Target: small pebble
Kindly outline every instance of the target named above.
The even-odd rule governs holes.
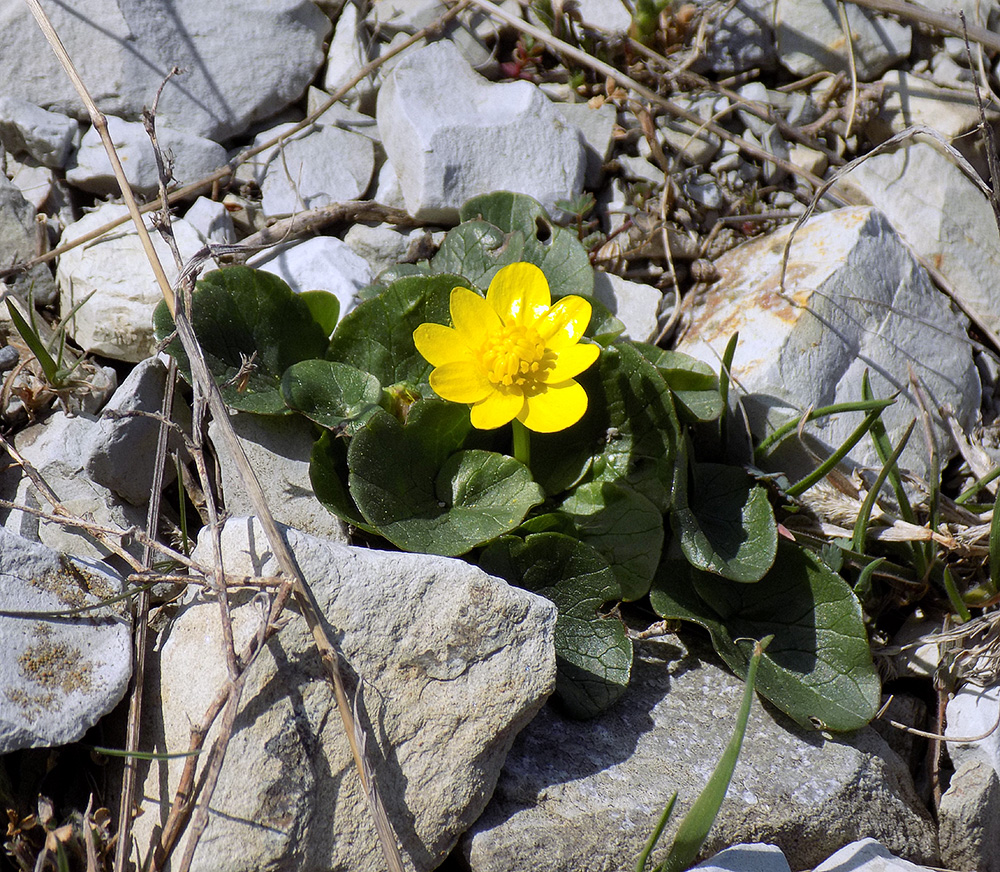
[[[0,348],[0,372],[11,370],[18,364],[20,356],[17,348],[8,345]]]

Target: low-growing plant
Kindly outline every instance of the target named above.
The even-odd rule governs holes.
[[[360,293],[357,307],[336,324],[336,301],[328,294],[296,295],[276,276],[236,266],[205,275],[192,298],[191,319],[223,395],[232,408],[260,415],[303,415],[318,426],[310,473],[316,496],[328,509],[376,543],[465,559],[510,582],[547,597],[556,604],[557,696],[569,713],[587,718],[609,707],[628,686],[633,649],[616,605],[644,601],[662,618],[694,622],[707,629],[720,656],[741,678],[746,676],[754,641],[774,636],[761,661],[756,688],[800,724],[847,731],[867,723],[878,707],[880,691],[859,603],[849,584],[812,552],[780,536],[768,492],[741,466],[725,462],[719,438],[729,380],[690,356],[624,338],[622,324],[592,296],[595,276],[576,232],[554,224],[539,204],[524,195],[498,192],[471,200],[431,261],[393,267]],[[158,337],[167,338],[174,328],[165,305],[154,315]],[[188,361],[176,340],[168,348],[184,370]]]

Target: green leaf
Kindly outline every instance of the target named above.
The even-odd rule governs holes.
[[[352,439],[347,453],[350,493],[366,521],[383,536],[403,550],[457,556],[518,526],[531,507],[541,502],[542,494],[524,465],[511,458],[481,449],[460,450],[441,460],[447,449],[440,439],[435,441],[437,455],[427,450],[419,426],[403,426],[388,413],[379,412]]]
[[[346,438],[328,431],[323,433],[312,449],[309,471],[310,479],[315,496],[328,510],[347,523],[370,532],[376,532],[363,517],[347,487],[349,473],[347,459],[348,442]]]
[[[48,383],[56,388],[61,386],[58,376],[58,366],[45,347],[38,334],[28,323],[17,309],[10,297],[6,297],[7,308],[15,327],[23,340],[38,362]]]
[[[340,312],[340,302],[336,295],[328,291],[322,290],[310,290],[302,292],[298,295],[306,304],[314,319],[326,333],[328,336],[333,333],[338,321]]]
[[[525,541],[509,535],[491,544],[481,555],[480,564],[484,570],[551,600],[558,608],[555,636],[557,663],[556,697],[573,717],[585,718],[597,715],[613,704],[627,689],[632,663],[632,646],[624,626],[616,616],[602,614],[603,605],[618,600],[621,592],[606,560],[592,547],[560,533],[546,532],[527,536]]]
[[[774,562],[777,543],[777,525],[764,487],[754,484],[752,479],[742,468],[718,464],[694,464],[689,482],[685,446],[680,452],[670,515],[671,527],[678,533],[684,555],[697,568],[737,582],[758,582]]]
[[[193,296],[190,320],[204,352],[209,369],[219,386],[224,400],[232,408],[262,414],[283,414],[288,412],[281,391],[281,378],[286,369],[299,361],[323,357],[326,350],[328,333],[314,318],[308,305],[279,278],[269,273],[236,266],[208,273],[198,282]],[[156,337],[162,341],[174,331],[174,323],[162,301],[153,312]],[[188,359],[176,337],[166,349],[177,361],[182,371],[190,379]],[[231,383],[239,370],[252,356],[254,367],[244,385]]]
[[[756,585],[741,584],[696,571],[682,560],[665,559],[657,573],[649,598],[654,609],[662,618],[692,621],[708,629],[717,652],[737,675],[745,677],[753,641],[775,635],[762,660],[757,685],[759,692],[801,725],[841,731],[861,728],[874,716],[880,703],[880,683],[872,659],[860,604],[847,583],[813,555],[790,542],[781,541],[772,570]]]
[[[495,192],[472,199],[463,206],[460,213],[463,223],[449,232],[432,262],[434,272],[450,271],[465,275],[479,288],[485,290],[493,276],[503,266],[520,261],[533,263],[544,271],[554,299],[569,294],[592,296],[594,282],[589,257],[574,232],[554,224],[540,204],[526,195],[507,192]]]
[[[450,295],[453,287],[468,285],[464,278],[452,275],[416,276],[399,279],[376,297],[361,303],[342,320],[331,340],[327,358],[351,365],[371,374],[384,386],[405,383],[416,385],[425,384],[432,368],[416,349],[413,342],[413,331],[425,321],[450,325]]]
[[[648,499],[626,485],[605,481],[585,483],[576,488],[563,502],[561,510],[569,516],[575,526],[577,538],[593,547],[607,559],[620,586],[622,599],[630,601],[640,599],[648,592],[660,560],[664,536],[662,513]]]
[[[374,377],[353,367],[338,362],[323,360],[307,360],[294,365],[284,372],[281,384],[283,397],[287,405],[322,426],[333,429],[348,426],[348,432],[353,434],[377,408],[382,394],[381,386]]]
[[[724,409],[724,403],[720,393],[719,377],[708,365],[684,353],[663,349],[644,343],[634,343],[639,351],[654,364],[672,392],[680,418],[693,422],[702,422],[715,420],[720,417]]]

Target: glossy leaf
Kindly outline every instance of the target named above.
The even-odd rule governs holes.
[[[432,368],[415,348],[412,335],[417,326],[426,322],[450,324],[449,298],[453,287],[467,284],[465,279],[455,275],[408,276],[396,281],[376,297],[361,303],[342,320],[331,340],[327,357],[370,373],[384,388],[401,382],[416,386],[424,383],[428,396],[431,389],[425,384]]]
[[[530,535],[524,540],[509,536],[492,543],[482,554],[480,564],[486,571],[553,601],[558,610],[555,638],[557,661],[557,698],[573,717],[583,718],[595,716],[613,704],[627,688],[632,664],[632,646],[624,626],[616,616],[602,614],[603,606],[620,598],[620,589],[606,560],[592,547],[560,533],[548,532]]]
[[[346,428],[352,435],[378,407],[383,392],[377,380],[370,375],[345,364],[324,360],[311,360],[298,363],[286,370],[282,378],[282,394],[287,405],[325,428]]]
[[[777,545],[777,526],[765,489],[755,483],[742,468],[718,464],[694,464],[689,473],[685,448],[680,453],[670,516],[671,526],[678,534],[685,557],[697,568],[734,581],[749,583],[759,581],[773,564]]]
[[[622,600],[637,600],[647,594],[659,563],[664,537],[662,513],[645,497],[626,485],[605,481],[585,483],[576,488],[562,504],[561,509],[572,520],[577,538],[595,548],[607,559],[620,586]]]
[[[880,704],[880,683],[873,663],[860,604],[847,583],[812,554],[791,543],[781,541],[772,570],[757,584],[745,585],[697,571],[681,559],[665,559],[655,577],[649,601],[662,618],[692,621],[707,629],[720,656],[737,675],[744,677],[754,641],[773,634],[774,638],[763,656],[757,680],[758,691],[800,724],[837,731],[858,729],[872,719]]]
[[[283,414],[288,411],[281,392],[281,378],[286,369],[299,361],[323,357],[326,350],[328,333],[315,319],[308,305],[277,276],[245,267],[230,267],[209,273],[198,282],[192,299],[191,324],[204,351],[208,367],[219,386],[224,400],[232,408],[262,414]],[[160,341],[173,332],[175,324],[162,301],[154,311],[155,334]],[[188,359],[176,338],[165,349],[177,359],[179,367],[190,378]],[[243,380],[237,374],[252,357],[252,368]]]
[[[532,507],[541,501],[541,492],[524,466],[510,457],[478,449],[460,450],[441,460],[448,447],[438,440],[435,452],[424,451],[418,427],[404,427],[394,418],[383,411],[373,416],[351,441],[347,454],[350,494],[367,523],[396,546],[409,551],[457,556],[516,527]]]
[[[298,294],[299,298],[305,302],[314,319],[326,333],[328,337],[335,330],[340,314],[340,302],[336,295],[328,291],[322,290],[309,290]]]

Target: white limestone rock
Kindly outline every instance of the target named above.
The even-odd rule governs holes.
[[[558,108],[561,114],[578,129],[585,144],[587,161],[584,183],[586,188],[591,189],[596,188],[601,181],[603,164],[610,156],[613,143],[613,133],[617,120],[617,113],[613,104],[606,102],[595,108],[586,103],[562,103]]]
[[[131,630],[127,606],[123,603],[58,618],[30,615],[37,612],[64,611],[97,604],[122,593],[123,580],[98,562],[71,557],[0,529],[0,639],[0,755],[22,748],[59,746],[76,741],[123,698],[131,673]]]
[[[249,265],[281,277],[296,293],[311,290],[325,290],[335,294],[340,302],[342,316],[352,309],[356,301],[356,292],[372,282],[373,272],[367,261],[353,251],[347,243],[334,237],[320,236],[299,243],[268,251],[248,261]]]
[[[116,418],[113,413],[145,412],[159,414],[166,386],[167,367],[156,356],[139,363],[120,385],[90,432],[81,461],[91,480],[111,490],[135,506],[144,507],[148,505],[152,489],[159,425],[154,419],[143,416]],[[190,429],[190,410],[180,395],[176,393],[172,420]],[[171,432],[168,441],[168,451],[181,453],[182,458],[186,456],[180,435]],[[163,485],[168,486],[176,477],[175,465],[169,459],[164,468]]]
[[[692,868],[691,872],[791,872],[789,865],[781,849],[773,845],[752,843],[732,846],[721,851],[712,858]]]
[[[627,33],[632,23],[632,15],[628,8],[619,0],[578,0],[578,11],[583,21],[588,24],[613,33],[623,34]]]
[[[454,220],[459,207],[469,198],[499,189],[528,194],[552,211],[556,200],[572,198],[581,193],[586,163],[586,152],[580,136],[536,86],[524,81],[493,85],[476,74],[453,45],[442,41],[407,56],[393,68],[378,96],[377,119],[385,150],[398,176],[408,212],[429,220]]]
[[[374,58],[369,48],[373,41],[367,30],[355,0],[347,0],[341,9],[327,53],[326,66],[323,82],[323,89],[331,94],[337,92],[355,77]],[[363,111],[368,109],[374,102],[377,89],[375,75],[370,75],[356,84],[341,97],[342,102],[350,108],[359,108]]]
[[[179,184],[186,184],[207,176],[227,162],[227,151],[216,142],[188,133],[174,130],[162,123],[156,123],[156,135],[165,160],[170,160],[174,181]],[[144,196],[154,195],[158,190],[158,175],[152,145],[143,124],[109,116],[107,120],[109,132],[128,180],[133,190]],[[80,147],[67,171],[67,180],[80,189],[103,196],[119,194],[119,187],[102,141],[96,129],[92,127],[83,135]]]
[[[736,248],[715,262],[722,278],[700,298],[692,315],[691,329],[677,347],[715,368],[734,331],[740,334],[732,371],[754,437],[760,439],[809,408],[861,399],[861,376],[868,369],[874,396],[887,398],[899,391],[898,401],[881,416],[894,445],[913,417],[921,418],[907,370],[910,366],[926,388],[932,410],[931,419],[944,463],[952,451],[947,428],[933,409],[951,403],[961,427],[970,428],[978,416],[981,388],[964,317],[954,312],[947,298],[936,289],[882,214],[867,206],[836,210],[811,219],[798,231],[792,244],[783,295],[779,286],[781,262],[789,229]],[[861,420],[860,412],[823,418],[806,426],[803,436],[822,458],[840,446]],[[786,440],[765,460],[767,468],[784,471],[796,478],[815,468],[815,460],[794,439]],[[926,479],[931,471],[921,440],[913,438],[902,455],[899,464]],[[867,436],[848,454],[847,465],[882,467]]]
[[[175,65],[186,72],[168,81],[158,104],[158,120],[166,126],[218,141],[234,136],[300,98],[324,60],[323,43],[331,28],[330,21],[311,0],[274,0],[254,6],[250,15],[244,0],[175,0],[167,6],[145,0],[87,0],[85,17],[71,4],[57,4],[46,11],[103,113],[138,121],[144,106],[150,106],[160,84]],[[7,2],[0,7],[0,92],[79,119],[88,118],[83,106],[25,4]]]
[[[665,859],[673,834],[706,783],[728,741],[743,694],[743,682],[724,669],[710,650],[676,636],[638,642],[629,689],[613,709],[583,723],[563,717],[551,706],[545,707],[515,740],[488,808],[459,843],[471,872],[593,872],[630,867],[650,835],[673,791],[679,792],[675,809],[648,866],[652,868]],[[751,841],[779,846],[793,869],[812,868],[840,845],[865,836],[876,836],[895,852],[916,861],[932,863],[937,859],[936,827],[915,793],[907,768],[871,727],[825,742],[816,732],[802,730],[755,698],[740,758],[725,800],[701,853],[705,858],[730,845]]]
[[[838,188],[860,197],[885,214],[902,239],[919,255],[931,263],[945,278],[959,299],[991,329],[1000,333],[1000,308],[995,291],[996,278],[1000,271],[1000,241],[994,216],[988,198],[950,160],[928,143],[917,141],[906,147],[868,159],[840,182]]]
[[[0,96],[0,144],[15,155],[26,154],[44,166],[52,168],[63,168],[73,148],[77,145],[80,134],[80,125],[76,120],[60,113],[47,111],[26,100],[8,96]]]
[[[287,139],[284,143],[256,156],[249,166],[262,191],[262,207],[267,216],[285,215],[361,197],[369,187],[375,169],[374,148],[371,138],[336,127],[317,124]],[[263,132],[256,137],[255,145],[269,140],[291,128],[290,123]]]
[[[69,512],[78,517],[88,518],[98,525],[123,530],[145,526],[146,510],[126,503],[109,490],[87,477],[84,465],[96,425],[93,417],[85,414],[69,416],[60,411],[52,414],[44,422],[30,426],[16,435],[15,446],[38,471]],[[6,529],[22,537],[77,556],[98,559],[106,558],[111,552],[78,528],[54,522],[20,510],[10,510],[3,523]],[[51,513],[51,505],[15,467],[5,473],[4,491],[10,492],[16,481],[16,503]],[[142,547],[133,541],[129,549],[138,556]]]
[[[835,0],[777,0],[775,7],[775,27],[779,62],[796,76],[805,76],[822,71],[843,71],[850,74],[845,37]],[[862,81],[873,81],[892,66],[910,54],[912,34],[910,27],[861,7],[850,5],[845,9],[852,33],[857,74]]]
[[[17,186],[0,173],[0,251],[7,265],[28,260],[39,254],[39,226],[36,222],[36,211],[33,205],[26,200]],[[23,301],[27,301],[29,294],[38,304],[47,305],[55,299],[57,291],[49,267],[43,263],[13,277],[12,292]]]
[[[41,165],[33,159],[25,155],[21,161],[8,154],[6,158],[6,173],[12,183],[21,193],[23,197],[37,212],[41,212],[52,194],[55,186],[55,176],[51,168]]]
[[[206,197],[198,197],[184,214],[184,220],[194,228],[206,241],[224,243],[233,243],[237,241],[237,236],[232,218],[224,203],[212,200]]]
[[[812,872],[930,872],[926,866],[917,864],[895,856],[882,844],[872,838],[863,838],[841,848],[816,867]]]
[[[540,597],[512,587],[457,559],[356,548],[332,543],[287,528],[283,531],[353,674],[358,675],[362,722],[369,728],[368,750],[389,818],[395,823],[407,871],[426,872],[438,866],[485,806],[514,736],[533,717],[555,684],[554,605]],[[333,869],[369,872],[385,868],[353,766],[332,691],[304,621],[289,613],[290,622],[266,645],[249,676],[205,832],[191,868],[195,872],[256,872],[261,869]],[[184,608],[156,644],[147,686],[150,747],[160,750],[185,746],[191,727],[227,679],[215,601],[198,601]],[[233,518],[222,532],[224,568],[238,575],[274,574],[276,567],[260,525]],[[145,813],[135,821],[139,854],[147,856],[150,835],[160,820],[159,796],[171,797],[184,761],[173,759],[152,763],[143,790]],[[251,591],[234,597],[233,624],[238,646],[258,629],[262,615]],[[203,534],[194,557],[211,561],[211,550]]]
[[[410,256],[415,248],[428,252],[432,251],[443,239],[444,234],[440,232],[431,234],[420,228],[410,228],[403,230],[398,230],[387,224],[372,225],[366,224],[354,224],[344,236],[344,242],[370,265],[372,276],[377,276],[382,270],[399,263]]]
[[[346,525],[322,505],[315,496],[309,474],[311,453],[317,437],[315,427],[302,417],[270,417],[237,412],[230,415],[230,421],[257,476],[267,502],[276,520],[309,534],[342,543],[349,542]],[[229,516],[247,515],[254,510],[230,453],[221,450],[218,455],[224,505]],[[209,436],[216,445],[220,445],[219,426],[213,419],[209,425]]]
[[[70,321],[69,333],[84,350],[118,360],[137,362],[152,355],[155,345],[152,324],[152,312],[161,295],[134,229],[126,223],[100,239],[67,251],[60,259],[57,274],[62,312],[68,312],[89,294],[94,293]],[[127,213],[126,206],[104,204],[66,229],[61,242],[67,243]],[[182,256],[186,260],[203,248],[203,241],[197,231],[181,219],[174,219],[173,232]],[[151,231],[153,242],[169,280],[175,282],[177,275],[172,254],[157,232]],[[214,261],[209,261],[205,270],[214,267]]]
[[[654,338],[657,330],[657,314],[662,298],[661,292],[653,286],[627,280],[616,275],[598,270],[595,274],[594,297],[603,304],[625,325],[626,335],[636,341],[645,342]]]
[[[941,798],[938,810],[939,834],[942,862],[946,867],[956,869],[974,869],[978,872],[994,872],[1000,868],[1000,779],[990,763],[980,759],[967,759],[961,765],[957,765],[947,790]]]

